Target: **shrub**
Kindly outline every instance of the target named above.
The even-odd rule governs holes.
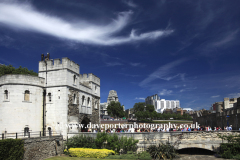
[[[4,139],[6,140],[1,140],[0,143],[0,159],[9,160],[19,160],[23,159],[24,153],[24,144],[23,140],[19,139]]]
[[[99,133],[98,131],[97,136],[95,140],[95,143],[97,148],[100,149],[104,147],[104,142],[108,141],[107,140],[108,134],[104,132],[103,133]]]
[[[235,156],[232,157],[235,159],[240,160],[240,154],[239,154]]]
[[[105,148],[116,151],[118,154],[122,151],[122,153],[127,153],[127,151],[135,151],[137,150],[137,146],[138,140],[134,140],[133,138],[129,138],[125,137],[118,138],[117,134],[110,135],[106,133],[98,133],[97,136],[97,138],[95,139],[91,137],[84,137],[83,135],[79,135],[69,138],[67,143],[66,144],[67,148],[91,148],[96,149],[96,148],[100,149],[105,147]],[[106,146],[103,146],[105,141],[106,143],[107,141]]]
[[[177,154],[175,148],[174,150],[174,146],[169,145],[171,144],[166,144],[162,143],[160,144],[159,145],[159,146],[152,145],[148,147],[150,148],[147,149],[147,152],[149,152],[152,158],[157,159],[174,159],[172,158],[176,157]]]
[[[232,159],[234,155],[235,156],[237,155],[240,154],[240,144],[238,143],[222,143],[220,146],[220,153],[223,158]]]
[[[117,134],[112,134],[114,135],[108,135],[107,139],[107,143],[106,148],[109,149],[116,151],[118,154],[121,148],[121,146],[119,142]]]
[[[122,137],[119,139],[117,135],[118,134],[114,134],[112,135],[108,135],[107,139],[107,143],[106,148],[109,149],[116,151],[118,153],[120,153],[120,150],[122,150],[122,153],[127,153],[127,151],[135,151],[137,150],[137,146],[138,140],[134,140],[133,138]]]
[[[228,141],[230,143],[222,143],[220,146],[220,153],[223,158],[232,159],[232,158],[237,159],[239,158],[240,160],[240,135],[228,135],[230,136],[223,135],[223,136],[219,134],[218,137]]]
[[[112,150],[103,149],[99,149],[83,148],[70,148],[68,151],[70,156],[75,157],[93,158],[104,158],[110,155],[110,154],[114,154],[116,153]]]
[[[74,136],[68,139],[67,143],[65,144],[69,150],[70,147],[71,148],[97,148],[95,144],[95,139],[91,137],[86,137],[82,135],[78,135]]]

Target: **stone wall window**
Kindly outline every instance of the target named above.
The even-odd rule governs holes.
[[[73,84],[76,85],[76,75],[74,75],[73,78]]]
[[[28,90],[27,89],[24,93],[24,101],[30,101],[30,91]]]
[[[8,100],[7,101],[9,100],[9,95],[8,90],[5,90],[4,93],[4,100]]]
[[[82,106],[85,106],[85,96],[82,96]]]
[[[95,110],[96,109],[98,108],[97,103],[97,101],[95,101],[94,106]]]
[[[77,104],[77,99],[76,94],[74,94],[73,99],[73,104]]]
[[[52,102],[52,97],[51,93],[48,93],[48,102]]]
[[[87,102],[87,106],[90,107],[90,97],[88,97]]]
[[[27,128],[26,126],[24,129],[24,136],[28,136],[29,130],[28,126]]]
[[[97,94],[97,86],[95,86],[95,94]]]

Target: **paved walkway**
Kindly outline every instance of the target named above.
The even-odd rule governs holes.
[[[228,159],[218,158],[213,155],[188,155],[182,154],[178,156],[180,157],[179,158],[175,158],[175,160],[226,160]]]

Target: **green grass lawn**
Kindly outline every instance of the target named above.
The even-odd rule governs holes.
[[[46,159],[44,160],[119,160],[117,159],[104,159],[90,158],[83,158],[73,157],[61,156],[57,156],[55,157],[54,157]],[[126,159],[120,159],[123,160],[128,160]]]

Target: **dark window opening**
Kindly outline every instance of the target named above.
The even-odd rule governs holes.
[[[8,98],[8,90],[5,90],[4,93],[5,100],[8,100],[9,96]]]
[[[24,136],[27,136],[29,132],[29,128],[27,127],[25,127],[24,130]]]
[[[30,91],[28,90],[26,90],[24,94],[24,101],[29,101],[30,99]]]

